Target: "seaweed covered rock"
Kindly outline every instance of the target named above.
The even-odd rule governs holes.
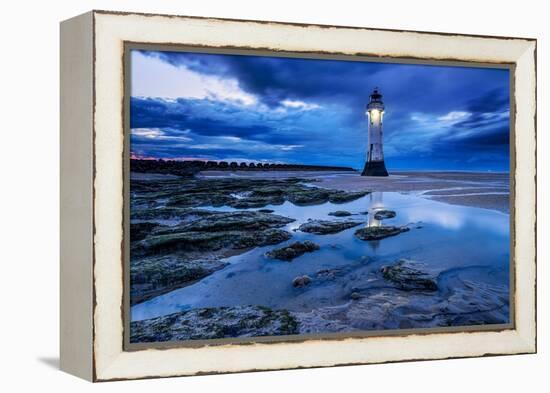
[[[290,239],[292,236],[288,231],[280,229],[269,229],[262,231],[252,231],[242,235],[233,243],[232,247],[235,249],[240,249],[253,247],[258,246],[262,246],[273,245],[281,243]]]
[[[303,242],[297,242],[293,243],[288,246],[270,251],[266,255],[271,258],[287,261],[291,261],[295,258],[299,257],[307,252],[312,252],[319,249],[319,245],[316,244],[307,240]]]
[[[130,339],[131,343],[146,342],[157,342],[244,337],[257,336],[272,336],[297,334],[299,330],[299,325],[295,317],[288,310],[274,310],[267,307],[250,305],[246,306],[207,308],[190,310],[144,320],[131,322],[130,327]]]
[[[339,211],[336,211],[328,213],[328,215],[336,217],[343,217],[350,216],[353,214],[347,211],[341,210],[337,210]]]
[[[362,298],[362,296],[359,292],[355,292],[355,291],[350,294],[350,299],[354,300],[358,300]]]
[[[298,229],[303,232],[311,233],[320,235],[337,233],[344,230],[360,225],[362,223],[359,221],[339,221],[317,220],[312,220],[307,222],[300,225]]]
[[[259,208],[263,207],[267,205],[282,205],[285,201],[284,197],[277,195],[272,196],[267,196],[261,197],[251,196],[245,197],[241,199],[236,200],[232,200],[226,204],[230,206],[238,209]]]
[[[374,214],[374,218],[377,220],[381,220],[393,218],[396,216],[396,212],[391,210],[379,210]]]
[[[388,237],[395,236],[401,233],[409,231],[409,227],[385,226],[372,227],[367,227],[359,229],[355,231],[355,236],[360,239],[368,241],[373,240],[380,240]]]
[[[229,206],[240,209],[261,208],[270,205],[282,205],[286,200],[298,205],[311,205],[329,202],[338,203],[344,203],[360,198],[370,192],[348,192],[340,190],[324,189],[301,184],[306,181],[312,182],[311,178],[307,180],[294,178],[282,179],[253,179],[239,178],[205,179],[196,178],[192,179],[170,179],[142,181],[137,179],[131,183],[134,207],[146,209],[161,207],[182,208],[193,208],[205,206]]]
[[[334,190],[329,197],[329,201],[337,204],[342,203],[346,203],[360,198],[366,195],[370,194],[370,191],[365,191],[349,192],[338,190]]]
[[[237,249],[275,244],[288,240],[292,235],[288,232],[279,228],[295,220],[277,215],[248,211],[237,211],[235,212],[213,212],[207,215],[197,215],[194,220],[172,227],[167,227],[154,231],[146,238],[134,245],[135,249],[147,254],[180,251],[216,251],[224,248]]]
[[[251,247],[276,244],[290,239],[292,235],[287,231],[280,229],[270,229],[263,231],[218,231],[214,232],[196,231],[173,232],[152,236],[142,241],[137,248],[146,255],[161,253],[168,253],[178,251],[217,251],[225,248],[232,249],[243,249]]]
[[[176,220],[182,222],[191,221],[200,217],[210,216],[217,213],[212,211],[201,209],[186,208],[166,207],[161,208],[147,209],[131,209],[130,218],[132,220]]]
[[[341,269],[339,268],[334,268],[330,269],[322,269],[316,272],[316,276],[318,279],[329,280],[334,280],[341,271]]]
[[[382,267],[381,272],[384,279],[391,282],[401,289],[406,291],[417,290],[435,291],[439,288],[432,277],[426,273],[418,269],[411,261],[405,260],[399,260],[396,264]]]
[[[292,189],[288,192],[286,196],[290,202],[294,204],[299,206],[303,206],[321,204],[329,201],[330,197],[333,192],[332,190],[318,188],[312,187],[301,187]]]
[[[293,287],[298,288],[304,287],[310,284],[312,280],[308,275],[302,275],[304,276],[299,276],[293,279],[292,283]]]
[[[242,231],[256,231],[276,227],[280,227],[294,221],[294,219],[282,216],[254,211],[236,211],[232,212],[222,212],[200,218],[177,229],[184,231],[188,230],[204,232],[241,230]]]
[[[226,266],[228,264],[217,258],[206,258],[192,259],[178,255],[158,256],[138,259],[133,262],[130,267],[130,299],[132,305],[142,302],[160,294],[164,293],[188,283],[201,279]]]

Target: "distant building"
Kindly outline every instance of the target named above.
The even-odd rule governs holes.
[[[370,97],[370,101],[366,107],[366,111],[368,118],[368,145],[366,161],[362,174],[362,176],[389,176],[385,166],[383,152],[383,125],[384,105],[382,101],[382,96],[376,87]]]

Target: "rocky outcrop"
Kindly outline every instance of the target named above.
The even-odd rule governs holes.
[[[272,336],[297,334],[299,330],[298,322],[288,310],[275,310],[261,306],[237,306],[232,307],[204,308],[181,312],[155,318],[131,322],[130,327],[130,339],[131,343],[148,342],[158,342],[230,338],[257,336]]]
[[[276,244],[289,239],[291,234],[279,228],[295,220],[286,217],[252,211],[214,212],[208,215],[199,217],[193,221],[172,227],[162,227],[151,232],[148,237],[134,244],[134,250],[148,255],[178,251],[214,251],[226,248],[233,249],[241,249],[272,244]]]
[[[311,233],[320,235],[337,233],[350,228],[360,225],[362,223],[359,221],[339,221],[317,220],[312,220],[307,222],[300,225],[297,229],[303,232]]]
[[[235,211],[231,212],[215,212],[212,214],[204,217],[200,217],[191,222],[170,230],[177,232],[183,231],[208,232],[233,231],[259,231],[271,228],[283,226],[294,221],[294,219],[272,214],[253,211]]]
[[[341,210],[337,210],[339,211],[336,211],[328,213],[328,215],[336,217],[343,217],[350,216],[353,214],[347,211]]]
[[[305,180],[294,178],[265,180],[267,179],[248,179],[240,178],[204,179],[192,178],[194,179],[132,180],[131,184],[133,196],[132,202],[136,210],[159,207],[166,208],[195,208],[205,206],[229,206],[240,209],[257,208],[262,208],[268,205],[282,205],[286,200],[298,205],[314,205],[328,202],[341,203],[352,201],[368,194],[370,192],[350,192],[307,186],[301,183]],[[161,205],[158,201],[163,201]]]
[[[336,191],[332,193],[329,199],[329,201],[336,204],[343,203],[351,202],[352,201],[360,198],[371,193],[368,191],[348,192],[342,191],[336,190]]]
[[[318,279],[327,280],[332,280],[336,278],[337,276],[341,271],[341,269],[337,268],[334,268],[330,269],[322,269],[316,272],[316,276]]]
[[[362,298],[362,295],[358,292],[352,292],[350,295],[350,299],[353,300],[358,300]]]
[[[198,218],[211,215],[216,213],[211,211],[202,209],[167,207],[159,207],[161,208],[147,209],[131,209],[130,216],[131,220],[142,220],[144,221],[149,220],[153,221],[160,220],[174,220],[181,222],[191,221]]]
[[[396,212],[391,210],[380,210],[376,212],[375,211],[374,218],[377,220],[381,220],[393,218],[396,216]]]
[[[293,243],[288,246],[270,251],[265,255],[271,258],[286,261],[291,261],[296,258],[308,252],[312,252],[319,249],[319,245],[307,240],[303,242],[297,242]]]
[[[192,259],[184,256],[174,255],[167,255],[158,257],[154,256],[137,259],[130,265],[130,297],[132,305],[145,301],[151,298],[196,281],[205,277],[220,269],[224,268],[227,264],[218,258],[208,258]]]
[[[434,279],[424,272],[418,269],[413,262],[406,260],[399,260],[396,264],[382,267],[381,272],[384,279],[396,285],[400,289],[408,291],[416,290],[435,291],[439,288],[438,287]]]
[[[368,241],[375,240],[380,240],[388,237],[395,236],[401,233],[409,231],[409,227],[385,226],[379,226],[377,227],[368,227],[359,229],[355,232],[355,236],[360,239]]]
[[[292,283],[293,287],[298,288],[304,287],[310,284],[312,280],[308,275],[302,275],[304,276],[299,276],[293,279]]]

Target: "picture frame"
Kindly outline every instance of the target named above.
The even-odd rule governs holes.
[[[346,365],[532,353],[536,351],[536,40],[532,39],[316,25],[99,11],[92,11],[61,23],[61,226],[60,349],[62,370],[91,381],[100,381]],[[165,345],[136,345],[129,342],[129,267],[129,162],[128,51],[133,48],[184,49],[209,53],[232,53],[320,59],[338,59],[438,65],[457,64],[500,67],[510,70],[511,108],[510,168],[511,274],[511,323],[504,326],[486,326],[474,329],[459,328],[445,331],[396,330],[384,334],[344,333],[334,336],[257,337],[252,340],[227,339]]]

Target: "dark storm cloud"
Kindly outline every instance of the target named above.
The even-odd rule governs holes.
[[[387,68],[385,64],[347,61],[321,61],[305,59],[253,56],[233,55],[193,54],[178,52],[150,52],[144,51],[143,54],[159,58],[175,66],[182,66],[200,73],[235,78],[242,89],[257,96],[267,105],[276,106],[284,99],[302,99],[315,98],[322,101],[329,99],[343,99],[347,101],[356,97],[359,92],[362,102],[374,86],[370,81],[371,77]]]
[[[213,101],[203,100],[180,99],[176,101],[169,101],[151,98],[138,98],[132,97],[130,118],[131,128],[165,128],[183,131],[191,128],[198,134],[216,136],[221,135],[244,136],[250,137],[259,134],[268,134],[271,130],[265,125],[246,118],[246,114],[239,113],[234,107]],[[233,121],[238,114],[241,120],[240,122]]]
[[[508,91],[501,89],[492,89],[486,93],[469,101],[466,108],[472,112],[479,113],[499,112],[497,111],[507,110],[509,107],[509,96]]]

